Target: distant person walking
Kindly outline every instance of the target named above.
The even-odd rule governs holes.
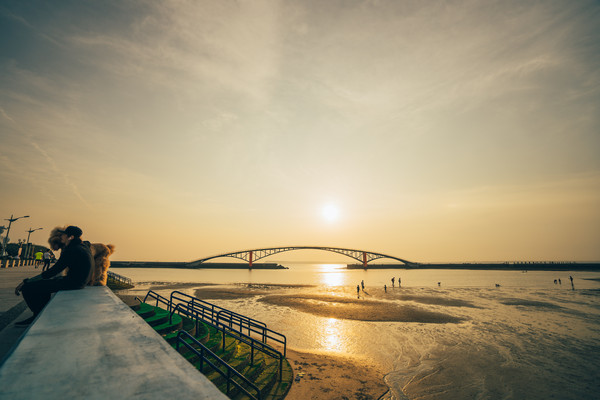
[[[44,263],[42,271],[43,272],[50,268],[51,254],[50,250],[46,250],[48,251],[44,252],[43,257]]]
[[[384,284],[384,290],[386,294],[387,292],[387,285]]]
[[[400,288],[401,286],[401,277],[398,277],[398,284]]]
[[[394,277],[391,278],[392,286],[393,287],[394,287],[395,279]]]
[[[361,280],[361,285],[363,292],[364,290],[364,280]]]
[[[574,290],[574,287],[573,280],[572,276],[569,276],[570,282],[571,282],[572,290]]]
[[[360,297],[360,287],[361,286],[357,285],[357,296]]]
[[[38,267],[41,263],[42,262],[43,254],[41,251],[39,251],[35,253],[35,268],[39,268]]]
[[[559,285],[562,285],[562,282],[560,278],[558,280]]]

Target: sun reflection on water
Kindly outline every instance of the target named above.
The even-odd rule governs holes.
[[[344,265],[336,264],[319,264],[319,273],[321,284],[327,286],[340,286],[344,285],[345,281],[344,270],[340,269]]]
[[[342,335],[342,327],[340,321],[334,318],[328,318],[324,320],[322,328],[319,333],[320,333],[320,339],[319,341],[323,349],[328,351],[343,352],[346,350],[344,341]]]

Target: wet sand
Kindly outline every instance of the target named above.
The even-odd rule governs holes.
[[[388,389],[384,382],[384,372],[377,364],[361,359],[321,354],[306,353],[288,349],[287,356],[294,371],[295,380],[285,400],[305,400],[309,399],[330,400],[347,399],[376,400],[386,393]]]
[[[313,287],[309,285],[289,285],[271,284],[267,285],[263,284],[238,284],[233,287],[228,288],[220,287],[203,287],[195,290],[194,295],[199,298],[206,300],[232,300],[246,298],[252,296],[267,295],[285,289],[292,289]]]

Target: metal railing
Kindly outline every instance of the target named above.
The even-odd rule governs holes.
[[[231,321],[223,318],[217,318],[219,312],[215,313],[215,309],[221,309],[218,311],[230,311],[220,307],[177,291],[171,293],[169,300],[150,289],[142,302],[147,303],[148,298],[154,299],[156,308],[161,304],[166,306],[170,313],[169,323],[172,323],[172,316],[176,312],[180,315],[182,314],[195,322],[196,333],[199,333],[199,325],[200,321],[222,332],[222,347],[225,351],[225,340],[227,335],[234,339],[246,344],[250,347],[251,355],[251,364],[254,364],[254,352],[257,350],[278,361],[278,378],[282,380],[283,362],[285,355],[285,340],[283,354],[268,344],[263,340],[258,340],[238,330],[233,329]],[[182,297],[194,299],[194,301],[182,301],[175,304],[174,300],[181,300],[176,294],[184,295]],[[272,331],[264,327],[263,333]],[[278,334],[285,339],[285,335]],[[242,314],[233,313],[240,316]]]
[[[179,351],[180,343],[198,356],[200,360],[200,365],[199,370],[203,372],[204,363],[208,364],[216,372],[226,379],[226,393],[229,397],[232,384],[240,390],[246,395],[252,399],[257,400],[261,400],[261,393],[260,389],[241,374],[206,347],[186,331],[180,330],[177,335],[176,350]],[[234,376],[240,380],[246,385],[256,392],[256,397],[252,394],[241,384],[234,379]],[[214,360],[227,370],[223,371],[208,358],[204,355],[207,354]],[[199,347],[199,350],[189,343],[182,337],[184,337],[192,341],[195,345]]]
[[[110,279],[116,281],[120,283],[127,284],[133,286],[133,281],[129,278],[120,275],[110,271],[107,271],[107,275],[108,279]]]
[[[213,317],[221,311],[226,311],[237,315],[241,318],[246,320],[254,324],[265,327],[268,326],[262,322],[231,311],[219,306],[213,304],[192,296],[179,291],[173,291],[170,296],[170,300],[173,305],[175,299],[181,302],[190,303],[193,305],[198,304],[202,305]]]
[[[22,266],[27,266],[34,265],[36,260],[31,258],[19,259],[7,257],[3,257],[1,258],[0,259],[0,268],[10,268]]]
[[[285,335],[270,329],[265,326],[261,326],[256,324],[251,321],[248,321],[240,317],[240,315],[228,310],[222,310],[217,313],[217,320],[228,324],[229,328],[233,330],[236,325],[237,327],[236,331],[242,333],[247,330],[247,336],[251,336],[252,332],[261,337],[261,341],[266,344],[269,339],[281,344],[283,347],[283,355],[286,356],[287,340]]]
[[[148,297],[155,298],[156,302],[155,306],[158,307],[159,303],[159,302],[167,306],[167,309],[170,313],[171,309],[171,304],[170,300],[169,300],[157,293],[151,290],[150,289],[144,298],[143,303],[145,303],[150,304],[147,301]]]
[[[226,336],[245,344],[249,346],[252,366],[254,363],[254,357],[255,349],[270,357],[274,358],[278,363],[278,378],[282,380],[283,364],[284,355],[280,352],[269,345],[261,341],[232,329],[226,324],[220,321],[213,319],[207,319],[202,317],[202,312],[198,309],[198,305],[193,306],[185,303],[177,303],[171,312],[170,323],[172,323],[172,316],[176,311],[180,316],[181,314],[195,321],[196,333],[198,336],[199,328],[199,323],[201,319],[203,323],[208,324],[222,333],[222,349],[225,350],[226,344]]]
[[[236,327],[236,331],[249,337],[253,332],[261,337],[262,343],[267,343],[269,339],[283,345],[283,354],[286,355],[287,343],[287,338],[282,334],[267,328],[266,324],[262,322],[213,304],[181,292],[177,291],[173,291],[169,300],[172,306],[177,301],[190,304],[193,306],[198,306],[202,311],[201,315],[206,319],[217,321],[227,324],[232,331]]]

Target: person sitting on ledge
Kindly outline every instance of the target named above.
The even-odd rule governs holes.
[[[51,268],[32,278],[26,279],[16,287],[15,292],[17,296],[22,292],[25,300],[34,315],[22,321],[17,322],[16,325],[30,325],[50,300],[51,294],[61,290],[75,290],[84,288],[91,277],[93,265],[93,259],[89,243],[81,241],[82,230],[75,226],[68,226],[61,234],[61,240],[66,246],[61,252],[60,258]],[[65,276],[54,277],[59,274],[68,266],[68,270]]]

